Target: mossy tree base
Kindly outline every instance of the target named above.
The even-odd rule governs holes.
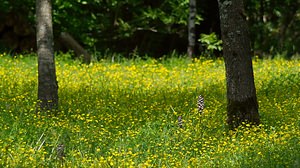
[[[239,127],[238,126],[244,124],[242,123],[247,123],[257,125],[261,124],[260,123],[260,117],[258,111],[258,106],[257,102],[256,97],[250,97],[252,98],[248,98],[245,100],[237,101],[239,100],[228,100],[227,113],[227,122],[231,130],[232,129]]]

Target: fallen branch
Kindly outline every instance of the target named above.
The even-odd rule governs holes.
[[[85,49],[73,38],[70,34],[66,32],[62,32],[60,36],[61,40],[62,40],[63,44],[66,48],[74,51],[75,55],[75,57],[82,59],[84,63],[89,64],[91,61],[91,57]]]

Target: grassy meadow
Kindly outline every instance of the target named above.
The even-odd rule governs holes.
[[[217,167],[265,168],[272,167],[300,167],[300,60],[287,60],[281,59],[265,60],[253,59],[254,73],[262,125],[254,127],[245,124],[234,131],[229,131],[226,125],[226,93],[224,63],[221,59],[212,60],[204,59],[198,59],[190,60],[182,58],[136,60],[124,60],[112,63],[108,59],[95,62],[88,66],[75,61],[71,61],[60,55],[56,60],[57,75],[59,86],[59,114],[55,116],[47,116],[43,114],[36,114],[37,84],[37,59],[32,56],[13,58],[0,53],[0,167],[132,167],[202,167],[206,168]],[[205,102],[205,108],[202,115],[198,113],[196,104],[198,95],[203,95]],[[177,117],[182,116],[184,122],[182,128],[178,128]],[[62,151],[57,148],[61,145],[65,146]]]

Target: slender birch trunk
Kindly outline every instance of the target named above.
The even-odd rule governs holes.
[[[189,11],[188,28],[188,44],[187,53],[190,58],[192,58],[194,54],[196,38],[195,31],[195,26],[196,12],[196,0],[189,0]]]

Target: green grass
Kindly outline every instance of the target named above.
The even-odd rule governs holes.
[[[300,167],[300,93],[300,61],[279,59],[269,60],[253,60],[254,72],[262,124],[254,128],[247,125],[240,127],[235,131],[228,131],[226,124],[226,96],[224,64],[222,60],[212,60],[196,59],[192,61],[182,58],[173,58],[157,60],[150,59],[144,60],[124,60],[115,64],[105,60],[87,66],[70,61],[58,55],[56,66],[59,85],[59,98],[60,113],[56,116],[35,115],[35,111],[37,95],[37,62],[35,57],[24,57],[13,59],[1,53],[0,58],[0,128],[0,167],[153,167],[250,167]],[[196,102],[199,94],[204,96],[206,108],[201,116],[197,111]],[[63,162],[58,158],[56,149],[59,144],[64,144],[65,148]],[[184,118],[184,128],[180,129],[177,125],[177,118],[180,114]]]

